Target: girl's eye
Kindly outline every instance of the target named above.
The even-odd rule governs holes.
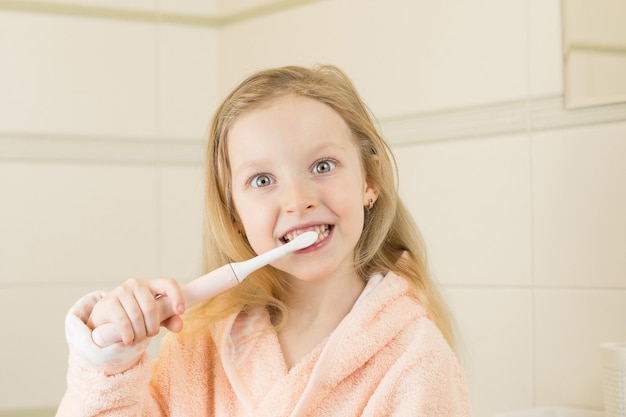
[[[250,183],[252,187],[260,188],[268,186],[272,184],[272,178],[265,174],[260,174],[251,178]]]
[[[321,160],[314,165],[313,171],[320,174],[327,173],[331,171],[335,168],[336,165],[334,161],[330,160]]]

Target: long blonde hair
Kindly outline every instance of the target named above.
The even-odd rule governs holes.
[[[391,150],[376,128],[371,113],[360,97],[349,78],[336,66],[321,65],[311,68],[291,66],[260,71],[247,78],[227,96],[213,117],[208,134],[208,145],[206,161],[206,191],[204,268],[209,271],[230,262],[248,259],[255,254],[245,237],[240,234],[241,226],[231,198],[231,176],[226,144],[229,130],[242,114],[269,100],[288,94],[293,94],[315,99],[333,108],[344,120],[351,130],[361,155],[361,159],[366,178],[377,186],[380,193],[374,207],[366,211],[363,231],[354,251],[354,263],[357,274],[365,281],[374,273],[385,270],[392,271],[409,281],[416,298],[427,310],[431,318],[440,329],[450,345],[454,346],[452,327],[447,309],[428,270],[423,240],[410,214],[400,199],[397,190],[397,170]],[[243,283],[189,312],[187,322],[194,323],[193,329],[205,328],[210,323],[247,307],[264,306],[281,312],[281,318],[288,314],[283,302],[286,291],[285,284],[275,269],[266,267],[249,276]]]

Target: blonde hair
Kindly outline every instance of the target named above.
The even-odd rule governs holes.
[[[230,171],[226,142],[229,130],[241,115],[270,100],[289,94],[312,98],[328,105],[342,117],[351,130],[360,152],[363,168],[368,182],[375,183],[380,193],[374,207],[366,211],[363,231],[354,251],[354,263],[357,274],[365,281],[375,273],[386,270],[394,272],[408,281],[417,300],[423,305],[450,345],[454,346],[451,321],[446,307],[428,270],[423,240],[410,214],[398,196],[397,185],[397,170],[391,150],[378,132],[369,109],[363,102],[349,78],[336,66],[321,65],[311,68],[291,66],[260,71],[247,78],[229,94],[216,112],[209,128],[206,163],[205,260],[204,266],[207,272],[230,262],[248,259],[256,254],[240,231],[241,226],[231,198]],[[243,283],[190,311],[187,322],[199,324],[204,328],[208,324],[248,307],[264,306],[285,316],[287,312],[283,302],[286,288],[279,271],[271,267],[266,267],[249,276]]]

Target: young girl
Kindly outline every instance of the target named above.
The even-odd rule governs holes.
[[[311,246],[285,256],[247,277],[243,283],[186,312],[181,289],[174,280],[131,280],[109,293],[93,293],[80,300],[69,312],[66,327],[70,351],[67,390],[56,416],[251,416],[412,416],[461,417],[470,415],[463,373],[452,350],[452,332],[446,309],[427,270],[423,244],[410,215],[398,197],[395,168],[390,150],[377,131],[369,112],[345,74],[333,66],[319,66],[312,69],[288,67],[262,71],[249,77],[226,98],[214,117],[209,131],[206,178],[206,271],[212,270],[230,262],[246,260],[314,229],[319,239]],[[104,323],[115,323],[121,331],[122,342],[102,349],[92,342],[91,330]],[[145,347],[162,325],[171,330],[162,341],[159,357],[151,369]],[[176,315],[162,323],[155,306],[155,297],[166,297]]]

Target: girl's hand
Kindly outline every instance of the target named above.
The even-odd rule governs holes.
[[[123,344],[128,345],[140,342],[159,333],[160,327],[163,326],[174,332],[180,331],[183,326],[180,316],[185,310],[184,300],[181,287],[175,280],[167,279],[146,279],[142,280],[132,279],[127,281],[109,293],[94,306],[87,324],[92,330],[101,325],[107,323],[115,324],[120,332]],[[168,298],[159,302],[170,302],[175,315],[167,319],[160,317],[156,296]]]

